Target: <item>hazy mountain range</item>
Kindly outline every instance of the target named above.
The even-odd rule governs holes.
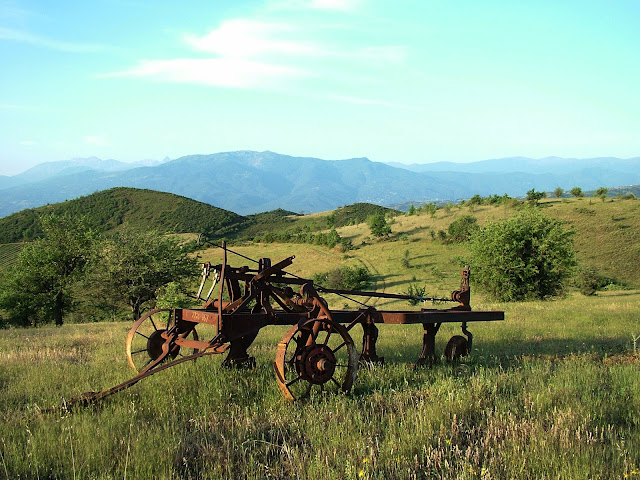
[[[640,184],[640,158],[624,159],[615,158],[569,159],[555,157],[540,159],[517,157],[466,163],[441,162],[417,165],[389,164],[374,162],[364,158],[331,161],[314,158],[300,158],[269,152],[240,151],[203,155],[192,155],[148,165],[143,163],[134,164],[94,158],[44,163],[15,176],[0,176],[0,217],[23,209],[54,203],[118,186],[152,189],[181,195],[244,215],[281,208],[304,213],[323,211],[358,202],[392,205],[410,201],[453,201],[475,195],[507,194],[520,197],[531,189],[550,191],[559,186],[566,189],[579,186],[585,190],[623,185]]]

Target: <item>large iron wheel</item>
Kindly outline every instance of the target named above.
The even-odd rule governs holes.
[[[137,372],[141,371],[163,354],[163,345],[169,341],[163,334],[168,331],[174,335],[195,340],[199,339],[195,327],[186,332],[175,331],[175,324],[174,311],[170,309],[154,310],[147,313],[134,323],[127,336],[126,343],[126,354],[129,365]],[[180,346],[174,344],[165,359],[172,360],[179,356],[185,356],[180,351]],[[193,349],[189,354],[198,352],[198,349]]]
[[[278,385],[287,399],[296,400],[307,397],[316,392],[349,392],[355,380],[358,366],[358,353],[353,341],[346,329],[340,324],[327,320],[311,319],[290,329],[278,345],[276,359],[274,363]]]

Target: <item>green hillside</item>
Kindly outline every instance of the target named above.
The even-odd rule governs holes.
[[[280,209],[245,217],[180,196],[155,191],[126,188],[115,188],[74,200],[22,212],[0,219],[0,245],[34,239],[39,233],[36,222],[38,215],[50,212],[87,216],[90,225],[103,232],[113,229],[124,223],[140,228],[179,233],[204,233],[211,239],[224,237],[254,250],[251,242],[259,237],[263,243],[267,233],[272,238],[259,247],[301,256],[307,251],[307,246],[282,243],[283,239],[297,238],[308,233],[328,232],[331,225],[335,227],[341,237],[350,241],[357,250],[350,252],[351,263],[373,265],[378,271],[377,275],[380,280],[393,277],[398,291],[405,291],[414,276],[420,282],[424,277],[435,286],[443,282],[435,280],[439,273],[458,272],[455,262],[468,255],[465,245],[443,243],[438,232],[445,232],[454,220],[463,215],[474,215],[480,224],[514,215],[519,207],[513,203],[506,205],[459,205],[440,208],[435,216],[422,212],[416,215],[404,215],[397,211],[376,205],[360,203],[342,207],[333,211],[304,215]],[[574,240],[578,258],[582,267],[592,267],[602,276],[630,287],[640,287],[636,273],[640,268],[640,200],[617,197],[605,200],[586,198],[547,199],[539,207],[548,215],[564,222],[577,231]],[[373,240],[365,223],[367,216],[383,211],[391,221],[392,235],[384,241]],[[325,247],[320,247],[332,260],[325,264],[314,259],[310,272],[302,271],[298,273],[308,275],[334,268],[336,263],[348,263],[337,250],[335,256]],[[20,245],[4,245],[0,250],[0,269],[15,260]],[[405,272],[399,269],[400,258],[407,253],[411,259],[430,257],[429,262],[412,260],[413,267]],[[278,256],[265,251],[266,256]]]
[[[58,214],[85,215],[89,226],[101,231],[108,231],[125,223],[144,229],[154,229],[162,232],[181,233],[193,232],[219,236],[234,231],[244,222],[244,218],[234,213],[181,196],[150,190],[119,187],[99,192],[72,200],[33,209],[24,210],[0,219],[0,243],[17,242],[37,238],[41,233],[38,226],[38,217],[43,214],[53,213]]]

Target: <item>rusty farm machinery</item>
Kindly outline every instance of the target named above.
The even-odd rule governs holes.
[[[289,273],[284,270],[293,263],[293,256],[273,264],[269,258],[254,260],[231,251],[222,243],[223,261],[219,265],[204,264],[202,281],[197,297],[204,302],[201,308],[161,309],[148,312],[133,324],[126,338],[126,353],[129,364],[138,373],[135,377],[110,389],[100,392],[88,392],[68,403],[91,403],[131,386],[148,376],[184,362],[208,355],[227,353],[222,365],[230,367],[253,367],[256,360],[247,352],[262,328],[271,325],[291,326],[278,344],[274,364],[276,380],[286,399],[295,400],[307,397],[314,391],[350,392],[360,363],[383,363],[376,349],[378,334],[377,324],[423,324],[422,350],[417,360],[418,365],[430,364],[436,360],[436,336],[443,323],[460,324],[463,335],[454,335],[447,343],[444,354],[450,360],[470,353],[473,335],[466,329],[471,322],[504,320],[504,313],[500,311],[472,311],[470,304],[469,267],[463,269],[460,287],[445,300],[390,293],[340,290],[320,287],[309,280]],[[454,307],[443,309],[422,309],[411,311],[381,311],[351,297],[376,297],[419,301],[437,300],[455,303]],[[356,310],[333,310],[319,293],[331,293],[348,298],[363,306]],[[228,253],[233,253],[256,264],[251,266],[231,267],[228,262]],[[211,325],[215,333],[210,340],[200,339],[197,330],[199,325]],[[362,346],[359,353],[350,333],[357,324],[362,327]],[[208,294],[201,295],[209,283]]]

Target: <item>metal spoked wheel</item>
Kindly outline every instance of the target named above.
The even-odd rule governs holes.
[[[278,345],[276,359],[274,365],[279,386],[287,399],[294,400],[308,397],[316,392],[349,392],[355,380],[358,366],[358,353],[353,341],[345,328],[340,324],[326,320],[311,319],[290,329]]]
[[[168,341],[162,334],[173,329],[175,324],[174,311],[170,309],[163,309],[148,312],[135,322],[127,335],[126,344],[126,354],[130,366],[138,373],[163,354],[163,345]],[[197,353],[198,349],[189,350],[183,353],[178,345],[174,345],[167,356],[167,360],[171,360],[181,356]],[[176,332],[179,336],[193,340],[200,339],[194,327],[189,332]]]
[[[445,358],[450,361],[454,361],[458,360],[462,357],[468,355],[469,351],[468,346],[468,342],[466,338],[460,335],[453,335],[445,347]]]

